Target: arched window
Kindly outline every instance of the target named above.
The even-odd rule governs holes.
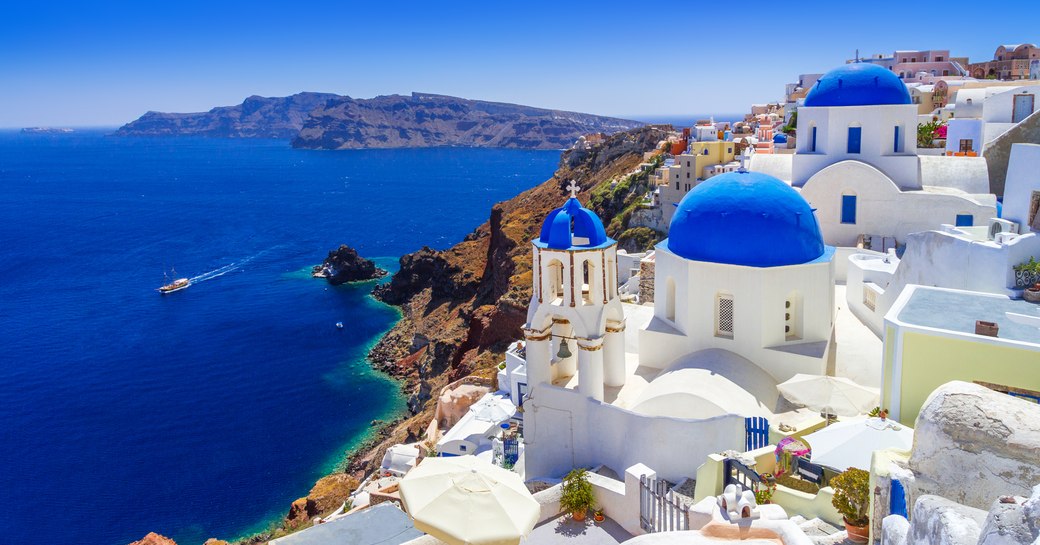
[[[809,146],[809,152],[817,152],[817,127],[814,122],[810,127],[811,131]]]
[[[675,314],[676,304],[676,288],[674,279],[672,277],[668,277],[666,281],[665,308],[665,318],[673,322],[674,322],[676,318]]]
[[[595,279],[595,265],[589,260],[584,260],[582,266],[582,275],[581,298],[583,305],[592,305],[594,301],[594,289],[596,284]]]
[[[608,299],[612,299],[616,296],[617,290],[617,267],[615,259],[611,258],[607,260],[606,268],[607,266],[607,285],[606,290]]]
[[[553,304],[561,304],[565,296],[563,265],[561,261],[554,259],[548,264],[547,269],[546,282],[548,283],[546,291],[549,295],[549,298]]]

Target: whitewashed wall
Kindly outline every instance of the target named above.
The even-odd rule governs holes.
[[[525,469],[527,478],[562,476],[573,467],[592,467],[603,464],[619,473],[640,462],[654,468],[662,478],[675,482],[686,476],[694,476],[698,467],[709,453],[732,449],[743,450],[745,435],[743,417],[732,415],[702,420],[693,420],[645,416],[583,396],[579,392],[541,383],[533,388],[531,397],[525,405]]]
[[[690,353],[710,348],[728,350],[756,363],[780,383],[798,373],[822,374],[826,363],[826,351],[821,349],[819,357],[802,355],[796,350],[778,350],[774,348],[820,343],[830,344],[834,312],[833,261],[781,267],[748,267],[687,260],[672,253],[662,244],[657,247],[655,278],[655,323],[640,332],[640,365],[663,369],[676,359]],[[732,338],[716,336],[716,296],[721,292],[732,294],[734,301],[734,333]],[[801,301],[801,339],[788,340],[785,331],[785,301],[792,292],[799,293]],[[669,280],[675,283],[675,321],[668,320]]]
[[[921,188],[916,150],[917,105],[884,105],[880,106],[803,107],[798,110],[798,143],[792,166],[792,183],[797,187],[804,185],[815,174],[829,165],[851,159],[868,163],[886,174],[902,189],[917,189]],[[848,154],[848,128],[853,125],[862,127],[860,154]],[[899,152],[894,152],[894,126],[900,126],[901,143]],[[817,127],[816,151],[811,151],[813,126]]]
[[[812,176],[802,188],[801,194],[817,212],[817,216],[826,244],[837,246],[855,246],[859,235],[864,234],[893,236],[902,243],[910,233],[938,228],[943,224],[954,223],[958,214],[972,214],[975,225],[983,224],[996,215],[995,197],[991,195],[969,197],[965,194],[928,191],[902,191],[884,173],[869,165],[856,161],[846,161],[828,167]],[[842,195],[857,195],[856,223],[852,224],[841,223]]]

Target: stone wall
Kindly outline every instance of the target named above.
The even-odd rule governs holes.
[[[1007,172],[1012,145],[1016,143],[1029,143],[1040,144],[1040,109],[987,145],[982,153],[987,162],[991,192],[1003,197]]]
[[[654,303],[654,284],[655,262],[656,261],[645,259],[640,263],[640,282],[639,291],[640,303]]]

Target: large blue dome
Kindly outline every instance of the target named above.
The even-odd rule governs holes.
[[[566,249],[573,246],[584,247],[594,247],[614,242],[607,237],[602,221],[595,213],[581,206],[578,200],[572,196],[563,206],[552,211],[543,222],[538,242],[546,247],[554,249]]]
[[[671,222],[667,248],[673,253],[690,260],[758,267],[784,266],[807,263],[823,256],[826,250],[813,210],[801,195],[781,180],[762,173],[738,171],[715,176],[694,187],[680,202]]]
[[[851,63],[829,71],[820,78],[807,94],[804,103],[806,107],[853,106],[907,104],[912,103],[907,87],[894,73],[878,65],[867,63]]]

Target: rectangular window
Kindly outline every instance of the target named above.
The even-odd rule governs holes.
[[[861,139],[862,127],[849,127],[848,132],[848,138],[847,153],[852,154],[859,154],[861,150]]]
[[[973,216],[970,214],[957,214],[956,216],[955,225],[958,227],[969,227],[973,226]]]
[[[943,70],[943,76],[949,76],[949,70]]]
[[[813,125],[811,133],[810,152],[817,152],[817,127]]]
[[[679,185],[680,185],[678,181],[676,181],[675,184],[675,189],[678,190],[679,190]]]
[[[943,56],[938,56],[936,57],[935,58],[935,62],[941,62],[945,59],[944,58]]]
[[[734,328],[734,311],[733,296],[728,294],[717,294],[716,336],[732,337]]]
[[[894,139],[893,152],[898,154],[901,150],[900,143],[900,127],[895,125],[894,130]]]
[[[688,159],[687,164],[686,166],[689,167],[691,166],[691,163]]]
[[[689,179],[690,177],[690,172],[686,172],[686,178]]]
[[[854,195],[843,195],[842,198],[841,221],[842,224],[856,224],[856,213],[857,197]]]
[[[973,139],[960,139],[959,150],[961,153],[965,153],[973,151]]]

